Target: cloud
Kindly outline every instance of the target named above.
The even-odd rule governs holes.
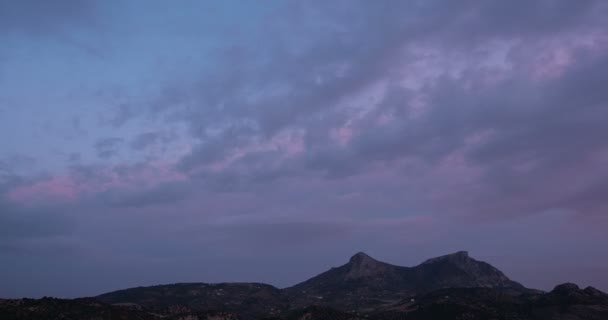
[[[124,104],[120,104],[117,108],[117,112],[113,115],[113,118],[108,122],[115,128],[119,128],[121,127],[131,119],[136,116],[132,106],[122,103]]]
[[[104,205],[110,204],[111,206],[122,207],[145,207],[163,205],[175,205],[193,193],[190,189],[190,185],[186,183],[174,182],[166,182],[147,188],[142,188],[138,190],[133,190],[125,192],[125,190],[115,190],[118,192],[108,192],[101,198],[104,202]]]
[[[458,167],[481,171],[477,181],[466,182],[467,176],[459,177],[467,186],[459,196],[435,200],[454,210],[475,215],[518,215],[553,209],[568,190],[559,194],[541,185],[550,177],[569,178],[562,173],[585,165],[586,157],[600,149],[606,98],[597,86],[604,82],[606,50],[602,37],[590,38],[591,43],[577,43],[577,32],[596,31],[601,22],[593,9],[603,5],[597,2],[571,4],[557,1],[544,1],[531,6],[487,2],[457,6],[435,3],[408,8],[398,7],[386,11],[403,13],[398,20],[378,6],[363,4],[338,15],[340,4],[295,10],[289,18],[313,21],[317,24],[332,21],[326,32],[333,41],[325,42],[323,36],[290,55],[287,42],[270,54],[273,67],[266,65],[244,69],[232,59],[209,86],[203,95],[182,95],[193,100],[188,106],[206,106],[181,110],[193,129],[193,134],[202,141],[191,154],[183,158],[179,168],[186,170],[224,161],[262,139],[268,141],[278,134],[296,128],[305,131],[305,158],[290,158],[272,169],[257,166],[255,161],[234,162],[219,173],[201,175],[221,177],[225,186],[238,185],[267,170],[289,175],[303,175],[311,171],[325,172],[327,177],[341,178],[362,173],[376,165],[394,165],[405,162],[422,161],[430,163],[418,175],[431,178],[436,167],[444,165],[459,153],[463,157]],[[560,67],[563,73],[545,81],[536,80],[523,64],[539,55],[536,49],[565,49],[571,62]],[[369,90],[378,82],[387,83],[378,103],[363,101],[360,109],[343,108],[343,101],[358,92]],[[421,89],[404,87],[398,83],[408,70],[429,63],[427,80],[419,76]],[[347,123],[352,136],[341,148],[328,139],[329,131]],[[306,40],[309,35],[311,30],[294,28],[289,37]],[[505,43],[503,62],[496,61],[494,43]],[[430,63],[437,59],[444,70],[434,70]],[[365,30],[354,21],[372,21]],[[251,99],[245,92],[263,92]],[[248,48],[241,51],[255,58],[250,52],[256,49]],[[588,171],[601,170],[596,162]],[[252,80],[260,78],[269,79],[262,84]],[[395,67],[404,68],[403,74],[395,73]],[[448,29],[432,26],[439,21]],[[420,48],[430,53],[419,57]],[[422,112],[415,109],[421,98]],[[468,59],[471,51],[479,56]],[[248,151],[254,158],[259,151]]]
[[[143,133],[137,136],[131,143],[131,147],[135,150],[141,150],[146,148],[152,145],[157,142],[160,138],[161,137],[159,133],[157,132],[146,132],[148,133]]]
[[[2,224],[1,233],[4,240],[17,238],[40,237],[44,237],[64,234],[70,230],[69,224],[61,216],[57,209],[32,209],[24,208],[4,201],[0,204]]]
[[[590,172],[598,170],[594,153],[601,153],[605,96],[600,87],[607,67],[600,9],[606,6],[600,2],[541,1],[534,4],[469,1],[463,5],[434,1],[378,5],[365,2],[304,5],[291,3],[278,8],[278,18],[259,28],[251,41],[231,43],[219,51],[210,74],[192,79],[176,79],[149,105],[153,117],[188,126],[192,151],[178,160],[175,169],[189,181],[172,182],[166,189],[155,186],[133,193],[133,199],[115,202],[142,206],[181,200],[184,189],[196,187],[203,192],[248,192],[261,185],[280,184],[285,178],[304,177],[344,180],[383,168],[435,189],[432,197],[420,199],[419,206],[439,210],[433,202],[455,211],[477,215],[528,214],[563,206],[557,198],[572,197],[593,184]],[[130,139],[132,152],[143,152],[153,145],[169,143],[159,131],[146,131]],[[560,192],[542,186],[548,177],[560,182],[579,167],[591,168],[581,174],[581,184]],[[114,137],[99,139],[94,145],[98,158],[109,159],[117,155],[125,140]],[[112,127],[119,128],[136,116],[132,108],[122,104]],[[451,195],[442,189],[448,181],[458,189]],[[547,57],[545,51],[560,53]]]
[[[60,0],[51,2],[32,0],[15,1],[3,0],[0,3],[0,33],[10,31],[25,32],[29,34],[42,35],[51,35],[55,32],[64,31],[72,27],[82,27],[90,26],[95,16],[95,3],[87,0]]]
[[[104,159],[108,159],[118,154],[118,149],[124,142],[123,138],[113,137],[109,137],[107,138],[99,139],[94,146],[97,152],[97,157]]]
[[[181,268],[190,268],[189,280],[204,281],[200,266],[217,264],[213,280],[233,280],[243,273],[226,271],[225,265],[255,265],[261,256],[275,256],[271,263],[292,263],[282,283],[294,282],[292,270],[305,274],[302,264],[319,271],[351,253],[369,248],[390,256],[414,255],[421,260],[435,254],[464,249],[523,253],[513,261],[546,256],[541,253],[565,248],[560,263],[567,264],[566,256],[587,252],[598,265],[607,263],[596,244],[604,242],[608,150],[605,144],[608,96],[604,88],[608,73],[607,4],[602,1],[384,1],[318,1],[280,3],[266,10],[239,10],[228,3],[224,9],[232,22],[218,34],[204,33],[215,23],[211,16],[188,16],[182,7],[168,8],[164,2],[151,2],[143,14],[139,5],[119,7],[106,4],[122,14],[97,26],[107,33],[120,59],[89,65],[90,58],[76,54],[74,67],[87,75],[62,85],[79,89],[52,108],[61,119],[76,119],[94,142],[75,139],[64,143],[74,152],[70,162],[56,163],[54,156],[0,158],[0,181],[2,218],[11,253],[44,247],[43,243],[71,246],[76,241],[90,252],[83,262],[113,271],[130,284],[181,280]],[[0,22],[0,30],[40,36],[77,31],[89,24],[89,14],[100,14],[98,5],[88,7],[67,1],[51,7],[47,14],[30,9],[42,4],[1,4],[21,17]],[[21,148],[30,132],[5,131],[7,138],[0,148],[9,152]],[[244,271],[256,280],[276,271],[259,264]],[[46,154],[44,150],[64,146],[31,141],[30,151]],[[26,114],[4,107],[2,116],[30,119]],[[94,116],[73,117],[81,102]],[[49,60],[65,59],[62,49],[48,51]],[[49,163],[47,173],[32,172],[32,165]],[[56,67],[38,71],[54,80]],[[144,264],[153,270],[143,278],[139,271]],[[28,100],[25,93],[10,100]]]
[[[175,145],[179,145],[181,138],[175,129],[171,129],[173,130],[161,131],[144,132],[135,136],[131,141],[130,144],[131,149],[136,152],[146,153],[161,159],[169,158],[173,159],[180,156],[176,154],[167,155],[167,152],[174,152]]]
[[[21,204],[10,200],[7,196],[6,192],[25,182],[17,178],[0,185],[0,242],[3,244],[0,247],[0,255],[4,255],[5,253],[18,254],[28,251],[34,253],[41,253],[40,244],[50,250],[55,250],[54,244],[57,240],[70,235],[74,232],[76,226],[73,219],[68,214],[69,208],[61,205],[52,204],[48,204],[40,206],[30,206]],[[59,246],[65,248],[64,243]]]

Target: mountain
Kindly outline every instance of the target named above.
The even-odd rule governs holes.
[[[107,293],[96,297],[99,301],[109,304],[116,304],[123,303],[134,304],[156,312],[161,312],[173,306],[179,306],[194,311],[224,311],[237,313],[247,318],[258,318],[261,314],[265,316],[279,314],[289,308],[289,301],[282,291],[270,285],[258,283],[221,283],[217,284],[195,283],[179,283],[181,284],[162,285],[147,287],[139,287]]]
[[[465,250],[427,260],[417,266],[409,267],[398,266],[379,261],[362,252],[356,254],[345,264],[322,273],[317,276],[288,288],[280,289],[262,283],[183,283],[133,288],[111,292],[96,297],[67,300],[51,298],[35,299],[0,300],[0,319],[14,320],[31,319],[63,319],[104,320],[108,319],[171,320],[250,320],[254,319],[293,320],[335,319],[350,320],[390,320],[394,319],[417,320],[438,319],[557,320],[608,319],[608,295],[591,287],[582,289],[573,284],[561,284],[549,293],[529,289],[511,280],[500,271],[487,263],[472,259]]]
[[[104,294],[97,297],[102,302],[111,304],[120,303],[133,303],[150,309],[157,310],[173,305],[182,305],[197,311],[204,310],[223,310],[245,313],[249,316],[264,314],[277,314],[292,308],[301,308],[313,305],[328,306],[343,310],[359,310],[372,309],[394,303],[413,295],[423,294],[441,288],[464,287],[486,287],[508,289],[520,292],[526,290],[522,285],[507,278],[502,272],[488,264],[471,258],[465,250],[455,253],[430,259],[415,267],[402,267],[379,261],[362,252],[356,254],[344,265],[330,270],[292,287],[281,290],[269,285],[254,283],[226,283],[216,284],[192,283],[133,288]]]
[[[290,299],[292,306],[301,307],[313,305],[322,305],[335,307],[345,310],[363,310],[393,303],[410,296],[422,294],[442,288],[455,288],[482,287],[497,288],[519,292],[527,290],[522,285],[509,279],[502,272],[488,264],[471,258],[465,250],[455,253],[430,259],[415,267],[409,267],[397,266],[376,260],[362,252],[356,254],[345,264],[339,267],[331,269],[306,281],[284,290]]]
[[[527,290],[519,283],[512,281],[497,269],[486,263],[473,259],[464,251],[429,259],[415,267],[398,266],[379,261],[362,252],[355,254],[347,263],[289,288],[281,290],[269,285],[252,283],[230,283],[214,284],[196,283],[134,288],[107,293],[96,297],[102,302],[111,304],[120,303],[133,303],[150,309],[157,310],[173,305],[182,305],[196,311],[205,310],[224,310],[254,316],[261,314],[279,314],[289,309],[302,308],[315,305],[332,307],[341,310],[354,310],[361,311],[378,308],[395,303],[410,296],[422,294],[443,288],[487,287],[513,291],[517,293]]]

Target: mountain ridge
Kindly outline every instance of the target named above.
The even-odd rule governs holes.
[[[398,266],[377,260],[363,252],[356,253],[345,264],[330,269],[291,287],[280,289],[269,284],[242,282],[228,283],[181,283],[129,288],[105,293],[93,298],[82,298],[70,300],[50,298],[34,299],[0,300],[0,319],[19,320],[38,318],[84,319],[197,320],[250,320],[254,319],[293,320],[315,320],[332,319],[355,320],[378,320],[407,319],[411,320],[450,319],[557,320],[608,319],[608,295],[592,287],[582,289],[571,283],[560,284],[549,292],[529,289],[509,278],[490,264],[473,259],[465,250],[429,259],[413,267]]]
[[[429,259],[413,267],[399,266],[377,260],[363,252],[355,253],[345,264],[330,269],[302,282],[289,287],[280,289],[268,284],[258,283],[185,283],[123,289],[106,293],[95,297],[101,301],[109,304],[120,303],[134,303],[147,307],[165,307],[171,303],[179,302],[196,310],[205,310],[219,304],[231,311],[242,311],[241,304],[262,304],[264,308],[254,310],[254,313],[272,312],[272,310],[301,308],[313,305],[334,307],[340,310],[366,310],[397,302],[410,296],[424,294],[441,288],[452,287],[485,287],[507,289],[522,292],[528,290],[522,285],[509,279],[500,271],[487,263],[471,258],[465,250]]]

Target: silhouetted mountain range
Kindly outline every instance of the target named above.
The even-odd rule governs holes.
[[[96,297],[68,300],[49,298],[38,299],[0,300],[0,319],[216,319],[308,319],[502,319],[506,320],[525,319],[608,319],[608,295],[591,287],[581,289],[572,284],[559,285],[549,293],[527,288],[511,280],[500,271],[489,264],[470,258],[467,252],[463,251],[430,259],[415,267],[402,267],[375,260],[364,253],[357,253],[346,264],[329,270],[294,286],[282,290],[262,283],[185,283],[133,288],[106,293]]]

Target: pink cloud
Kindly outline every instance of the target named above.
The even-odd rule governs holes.
[[[111,168],[99,169],[96,175],[97,179],[89,179],[83,180],[69,174],[57,175],[29,184],[18,186],[7,193],[8,198],[15,202],[26,203],[33,203],[45,201],[76,201],[82,196],[86,194],[92,194],[102,192],[113,189],[138,189],[144,187],[152,187],[165,182],[178,181],[183,181],[188,178],[182,173],[175,170],[169,164],[160,164],[162,165],[148,166],[137,168],[131,168],[124,170],[116,170],[116,168]]]
[[[20,186],[8,192],[7,196],[10,199],[17,202],[27,202],[39,200],[47,198],[54,198],[62,200],[74,200],[79,192],[78,187],[70,177],[66,176],[55,176],[46,180],[40,181],[30,185]]]
[[[336,143],[341,146],[345,146],[349,143],[353,136],[353,131],[350,127],[342,126],[344,127],[335,128],[330,130],[330,138]]]
[[[540,81],[554,79],[560,77],[568,68],[577,63],[578,55],[583,51],[593,55],[602,54],[608,49],[608,35],[601,33],[593,33],[585,36],[575,35],[568,35],[535,43],[522,43],[518,46],[514,46],[509,54],[512,63],[517,66],[515,71],[519,71],[529,75],[534,79]]]
[[[282,161],[286,159],[297,155],[304,152],[305,148],[303,136],[303,132],[296,130],[286,130],[266,141],[261,141],[255,140],[249,144],[235,149],[226,157],[210,165],[197,169],[202,170],[209,169],[214,172],[220,172],[230,167],[235,162],[249,154],[271,151],[279,151],[282,155],[277,157],[278,161]]]

